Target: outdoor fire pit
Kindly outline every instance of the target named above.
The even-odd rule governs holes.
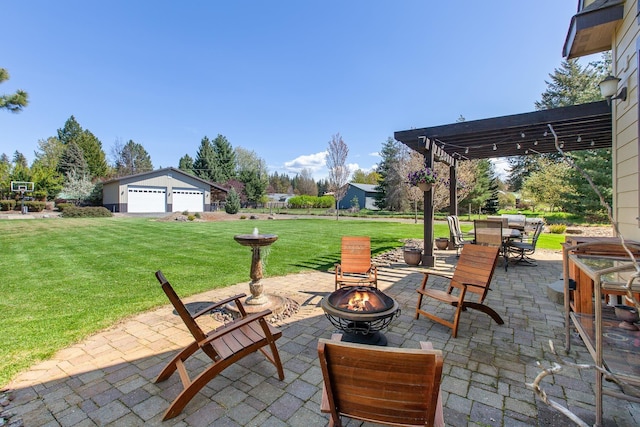
[[[321,301],[321,306],[330,323],[343,332],[343,341],[384,346],[387,344],[387,339],[380,331],[388,326],[394,318],[400,314],[399,305],[395,300],[374,287],[364,286],[346,286],[335,291]]]

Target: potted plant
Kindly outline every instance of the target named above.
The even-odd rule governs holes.
[[[422,191],[430,191],[432,184],[436,182],[437,176],[436,172],[432,168],[426,167],[422,167],[421,169],[414,171],[409,172],[408,177],[408,184],[419,187]]]
[[[444,250],[448,248],[449,242],[449,238],[447,237],[439,237],[435,239],[435,244],[438,250]]]
[[[409,265],[419,265],[422,259],[422,251],[420,248],[416,247],[405,246],[403,252],[404,261]]]

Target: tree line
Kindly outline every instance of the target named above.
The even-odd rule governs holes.
[[[268,173],[266,162],[252,150],[232,146],[225,136],[218,134],[212,141],[204,135],[193,158],[188,153],[179,159],[179,168],[185,172],[232,190],[243,205],[257,205],[266,202],[268,193],[320,196],[329,193],[333,194],[337,203],[343,196],[348,182],[376,185],[376,206],[381,209],[400,212],[422,210],[423,192],[407,183],[408,172],[421,168],[425,160],[422,156],[390,137],[383,143],[380,151],[381,161],[370,171],[357,170],[351,174],[346,167],[348,147],[339,134],[333,135],[327,147],[328,178],[315,182],[311,170],[305,169],[291,178],[288,174]],[[0,199],[11,197],[10,181],[30,181],[36,183],[34,197],[49,200],[64,198],[84,203],[100,205],[102,201],[101,185],[104,180],[154,170],[151,158],[142,145],[130,140],[126,142],[116,140],[111,150],[112,162],[108,162],[100,140],[71,116],[54,136],[39,141],[34,162],[29,166],[23,153],[15,151],[12,158],[3,153],[0,157]],[[462,161],[457,166],[459,212],[495,213],[500,209],[545,207],[552,211],[558,209],[582,215],[592,220],[601,220],[607,216],[597,197],[582,177],[556,154],[537,155],[530,154],[507,159],[510,167],[506,180],[500,179],[489,159]],[[610,53],[605,53],[602,58],[583,67],[575,60],[563,61],[560,68],[551,73],[547,88],[534,107],[540,110],[601,100],[598,84],[608,73],[611,63]],[[569,153],[575,163],[589,174],[610,203],[612,196],[612,165],[610,148]],[[433,186],[435,211],[446,210],[449,205],[449,166],[436,162],[434,168],[439,179]],[[0,108],[19,113],[28,103],[27,92],[18,91],[14,94],[0,96]],[[8,79],[8,73],[0,67],[0,83]],[[461,115],[457,121],[465,121]]]

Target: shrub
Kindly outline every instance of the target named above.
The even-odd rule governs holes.
[[[553,234],[564,234],[566,230],[567,226],[563,224],[553,224],[548,226],[549,232]]]
[[[229,191],[227,197],[225,205],[225,212],[229,214],[237,214],[240,209],[240,199],[235,189],[232,187]]]
[[[64,208],[62,216],[66,218],[77,218],[100,217],[112,217],[113,215],[107,208],[103,207],[83,207],[69,206]]]
[[[25,201],[24,204],[28,209],[28,211],[33,212],[41,212],[45,207],[45,202],[39,201]]]
[[[198,212],[196,212],[194,216],[199,219],[201,218],[201,214]]]
[[[60,203],[58,203],[57,202],[56,207],[60,212],[64,212],[64,210],[70,207],[74,207],[76,206],[72,203],[64,202]]]
[[[188,215],[187,218],[189,221],[193,221],[195,220],[195,216],[193,215]]]
[[[16,201],[14,200],[0,200],[0,210],[3,211],[8,211],[13,210],[16,204]]]

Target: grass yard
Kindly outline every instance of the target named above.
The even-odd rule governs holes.
[[[180,295],[184,296],[249,280],[250,249],[235,242],[232,236],[252,232],[254,227],[259,227],[261,232],[278,234],[279,238],[271,247],[266,259],[265,276],[278,276],[309,270],[328,270],[340,258],[340,235],[369,235],[372,239],[372,252],[378,253],[401,245],[400,238],[422,238],[422,225],[367,221],[315,219],[305,220],[194,222],[164,222],[138,218],[106,218],[100,219],[5,220],[0,223],[0,240],[3,254],[0,262],[2,277],[0,307],[0,386],[4,385],[18,372],[92,333],[113,324],[124,317],[168,303],[153,274],[158,268],[163,270]]]
[[[211,289],[249,281],[250,249],[233,241],[233,235],[251,233],[256,226],[264,233],[273,233],[279,236],[266,257],[265,276],[273,277],[309,270],[329,270],[340,257],[340,237],[344,235],[367,235],[371,237],[373,255],[402,245],[401,238],[423,238],[423,224],[359,220],[301,219],[268,221],[164,222],[143,218],[102,218],[94,219],[5,220],[0,222],[1,270],[3,275],[0,287],[0,387],[4,385],[17,373],[73,343],[126,317],[168,303],[153,274],[161,268],[182,297]],[[538,246],[559,249],[564,236],[542,234]],[[447,223],[440,222],[435,225],[434,236],[448,236]],[[470,229],[471,225],[463,225],[463,230]]]

